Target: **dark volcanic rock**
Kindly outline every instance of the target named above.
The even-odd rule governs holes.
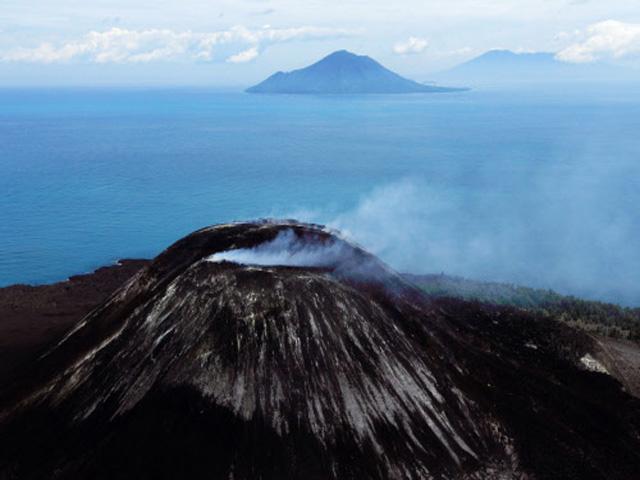
[[[211,479],[514,478],[633,478],[640,467],[639,402],[624,393],[611,377],[578,369],[581,357],[591,348],[590,339],[552,322],[542,323],[519,312],[456,301],[432,301],[369,254],[312,225],[266,222],[217,226],[201,230],[174,244],[74,327],[69,334],[32,365],[23,367],[18,380],[0,390],[0,478],[207,478]],[[215,253],[277,244],[284,233],[294,238],[299,257],[292,266],[252,265],[207,260]],[[554,324],[551,340],[540,331]]]
[[[92,273],[73,276],[66,281],[48,285],[16,285],[0,288],[0,385],[7,383],[12,372],[18,369],[21,364],[30,361],[62,336],[70,327],[102,302],[135,273],[149,262],[146,260],[121,260],[118,264],[101,268]]]

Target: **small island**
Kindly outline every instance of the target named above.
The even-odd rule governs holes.
[[[246,90],[249,93],[276,94],[395,94],[418,93],[436,93],[462,91],[467,89],[442,87],[422,84],[405,78],[393,72],[368,56],[358,55],[344,50],[333,53],[319,61],[305,68],[288,72],[277,72],[262,82]]]

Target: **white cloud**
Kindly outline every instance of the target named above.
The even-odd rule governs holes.
[[[608,58],[620,59],[628,56],[640,54],[640,24],[628,23],[612,20],[607,20],[589,26],[582,40],[567,47],[557,53],[556,58],[561,61],[572,63],[589,63]]]
[[[231,56],[227,58],[226,63],[244,63],[249,62],[255,59],[259,54],[257,47],[252,47],[248,49]]]
[[[228,58],[228,62],[237,63],[251,60],[257,57],[260,46],[297,40],[306,40],[347,37],[356,33],[350,30],[309,26],[289,28],[273,28],[266,26],[261,29],[250,29],[243,26],[236,26],[227,30],[201,33],[186,31],[179,32],[168,29],[131,30],[115,27],[102,32],[92,31],[80,39],[59,45],[44,43],[34,48],[21,48],[0,54],[0,61],[11,62],[54,63],[77,61],[87,61],[97,63],[143,63],[183,59],[201,60],[208,61],[214,60],[218,47],[225,45],[229,48],[248,44],[250,48]]]
[[[426,39],[413,36],[403,42],[399,42],[394,45],[393,50],[396,54],[404,55],[409,54],[418,54],[423,52],[428,46],[428,42]]]

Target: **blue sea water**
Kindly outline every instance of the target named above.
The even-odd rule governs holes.
[[[640,306],[640,94],[599,89],[578,92],[568,88],[548,91],[475,91],[440,95],[358,96],[262,96],[198,89],[0,89],[0,285],[57,281],[126,257],[151,257],[188,232],[213,223],[266,216],[293,215],[337,225],[402,271],[445,272],[471,277],[519,283]]]

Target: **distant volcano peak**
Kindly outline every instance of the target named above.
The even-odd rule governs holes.
[[[402,77],[386,68],[368,56],[355,54],[346,50],[339,50],[330,54],[319,61],[305,68],[288,72],[278,72],[259,84],[248,89],[248,93],[286,93],[309,94],[347,94],[384,93],[428,93],[453,91],[457,89],[424,85]]]
[[[334,52],[326,56],[325,59],[337,58],[344,57],[342,58],[357,57],[363,57],[360,55],[358,55],[345,49],[341,49],[341,50],[334,51]]]

